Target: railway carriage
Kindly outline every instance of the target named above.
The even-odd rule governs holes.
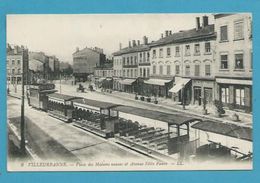
[[[55,90],[55,86],[54,84],[46,83],[44,84],[34,84],[30,85],[30,86],[28,90],[29,91],[27,94],[29,105],[30,105],[35,108],[42,110],[47,111],[48,103],[48,94],[51,94],[56,92],[58,90]]]
[[[73,117],[73,111],[74,109],[73,104],[73,100],[81,98],[82,97],[76,97],[68,95],[60,94],[58,93],[48,94],[48,114],[51,116],[59,119],[66,122],[71,122]]]

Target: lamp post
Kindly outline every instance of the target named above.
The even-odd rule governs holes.
[[[22,89],[21,104],[21,116],[20,133],[21,133],[20,136],[21,134],[20,149],[23,156],[25,153],[25,128],[24,113],[24,62],[23,60],[22,68],[22,72],[21,77],[22,75],[21,83],[22,81]]]

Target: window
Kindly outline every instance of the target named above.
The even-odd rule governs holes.
[[[210,42],[206,42],[205,45],[205,51],[206,53],[210,53],[211,51],[211,47]]]
[[[159,68],[159,74],[162,75],[163,75],[163,65],[160,65]]]
[[[221,26],[220,29],[220,41],[227,41],[228,39],[228,37],[227,26]]]
[[[126,73],[124,69],[123,71],[123,77],[127,76],[126,75]]]
[[[211,65],[205,65],[205,74],[206,76],[210,76],[211,74],[211,70],[209,69],[211,69],[210,66]]]
[[[240,88],[235,90],[236,96],[236,104],[242,106],[246,105],[245,104],[245,93],[244,89]]]
[[[167,75],[170,75],[171,73],[171,66],[169,65],[167,65]]]
[[[146,69],[144,67],[143,72],[143,77],[146,77]]]
[[[150,56],[149,52],[147,52],[147,62],[149,62]]]
[[[123,65],[126,65],[125,61],[125,57],[123,57]]]
[[[137,56],[135,56],[134,59],[134,63],[136,66],[137,62]]]
[[[129,69],[127,69],[127,77],[129,77]]]
[[[170,57],[171,55],[171,49],[169,48],[167,48],[167,57]]]
[[[188,76],[190,75],[190,67],[191,66],[187,65],[185,67],[185,75]]]
[[[195,65],[195,76],[200,76],[200,65]]]
[[[177,46],[175,48],[175,56],[180,56],[180,48],[181,47]]]
[[[185,48],[185,55],[190,55],[190,45],[186,45]]]
[[[130,60],[132,66],[133,64],[133,57],[131,55]]]
[[[142,77],[142,68],[140,68],[140,77]]]
[[[196,55],[200,54],[200,44],[195,44],[194,50],[195,54]]]
[[[150,70],[151,69],[147,68],[147,77],[151,76],[150,75]]]
[[[130,77],[133,77],[133,69],[131,69],[130,72]]]
[[[156,50],[153,50],[153,58],[156,58]]]
[[[238,21],[240,22],[235,22],[234,25],[234,40],[237,40],[245,38],[244,37],[244,30],[243,21]]]
[[[156,65],[153,65],[153,74],[156,74]]]
[[[145,62],[146,61],[145,52],[143,54],[143,62]]]
[[[244,68],[243,63],[243,54],[235,54],[235,69],[243,69]]]
[[[221,55],[221,69],[228,69],[228,55]]]
[[[127,65],[129,65],[129,57],[127,57]]]
[[[178,65],[175,66],[175,71],[176,75],[179,75],[180,73],[180,66]]]
[[[15,74],[15,69],[12,69],[12,74]]]
[[[15,60],[12,60],[12,65],[15,65]]]
[[[159,57],[162,58],[163,56],[163,48],[160,48],[159,51]]]
[[[221,88],[221,99],[222,103],[229,103],[229,88],[225,87],[227,88]]]
[[[140,60],[139,58],[141,64],[142,60],[142,53],[139,54]]]

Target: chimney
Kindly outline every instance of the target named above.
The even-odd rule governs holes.
[[[136,45],[136,40],[132,40],[132,46],[135,47]]]
[[[131,41],[129,41],[129,48],[131,48]]]
[[[163,38],[163,33],[161,33],[161,38]]]
[[[148,39],[145,35],[143,38],[143,43],[145,46],[148,42]]]
[[[119,43],[119,48],[121,51],[122,47],[122,43]]]
[[[166,30],[165,33],[165,37],[168,37],[168,30]]]
[[[140,45],[140,40],[137,40],[137,45]]]
[[[200,17],[196,17],[196,30],[199,30],[200,28]]]
[[[203,16],[203,27],[209,26],[208,25],[208,16],[204,15],[206,16]]]
[[[14,46],[14,54],[17,54],[18,52],[18,46]]]
[[[172,30],[169,30],[169,35],[172,35]]]

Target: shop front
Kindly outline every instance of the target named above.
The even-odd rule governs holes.
[[[187,78],[183,78],[177,77],[175,78],[175,82],[173,86],[169,91],[171,94],[172,92],[172,97],[175,102],[179,102],[183,103],[184,101],[185,105],[189,105],[191,101],[191,79]]]
[[[122,91],[128,93],[137,93],[138,91],[138,84],[136,79],[122,79],[124,80],[120,80],[120,82],[122,86]]]
[[[215,82],[214,79],[192,79],[192,103],[193,105],[197,105],[199,106],[203,105],[203,102],[205,98],[206,105],[213,105],[214,103],[214,86]]]
[[[249,113],[250,112],[252,111],[252,80],[250,79],[236,79],[222,78],[218,78],[216,79],[217,87],[217,92],[219,97],[218,100],[222,102],[222,104],[230,109],[235,110],[241,110]]]
[[[173,79],[164,79],[150,78],[152,79],[144,80],[144,87],[147,95],[160,97],[169,98],[171,97],[171,92],[170,94],[169,90],[173,85]]]

